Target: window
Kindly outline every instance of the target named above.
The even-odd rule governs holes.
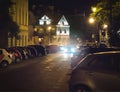
[[[62,33],[62,30],[60,30],[60,33]]]
[[[106,71],[110,71],[108,70],[112,71],[115,70],[113,57],[110,55],[109,56],[105,55],[97,55],[90,63],[89,61],[89,66],[92,68],[101,70]]]
[[[66,33],[66,30],[64,30],[64,33]]]

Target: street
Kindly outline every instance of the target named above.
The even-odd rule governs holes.
[[[17,64],[13,64],[8,67],[9,68],[4,69],[0,69],[0,91],[17,91],[15,92],[22,91],[26,91],[30,92],[30,91],[34,92],[38,91],[39,92],[69,92],[68,87],[68,83],[69,75],[68,75],[70,71],[70,58],[64,58],[62,52],[57,52],[59,53],[48,54],[47,56],[34,58],[34,59],[27,60]]]

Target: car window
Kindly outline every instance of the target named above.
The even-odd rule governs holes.
[[[85,56],[81,61],[79,65],[80,67],[81,68],[88,68],[88,63],[93,60],[94,56],[90,55]]]
[[[115,65],[113,58],[113,57],[105,55],[97,55],[90,63],[89,61],[89,66],[93,69],[98,69],[104,71],[115,71],[115,68],[114,65],[115,67],[114,63]]]

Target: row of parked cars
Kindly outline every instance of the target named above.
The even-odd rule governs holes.
[[[6,67],[10,64],[13,63],[17,63],[27,59],[36,57],[41,56],[47,55],[46,54],[46,50],[43,46],[39,45],[29,45],[31,46],[21,47],[14,47],[4,48],[0,48],[0,66],[2,67]]]
[[[119,92],[120,90],[120,48],[108,48],[104,47],[100,48],[86,47],[88,48],[81,48],[80,51],[71,58],[71,66],[72,70],[70,74],[69,85],[70,92]]]

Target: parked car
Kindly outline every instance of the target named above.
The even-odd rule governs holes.
[[[46,52],[49,53],[55,53],[59,51],[59,47],[56,45],[50,45],[46,46]]]
[[[38,56],[38,51],[34,48],[36,47],[30,46],[25,47],[29,50],[29,57],[33,58]]]
[[[75,53],[77,48],[74,46],[64,46],[63,49],[64,52],[67,53]]]
[[[5,49],[0,48],[0,66],[2,67],[6,67],[10,64],[12,63],[12,54],[8,53]]]
[[[6,48],[6,51],[11,54],[12,54],[13,58],[14,56],[13,61],[15,63],[20,63],[18,62],[22,61],[22,57],[20,53],[17,49],[10,47],[11,48]]]
[[[88,54],[93,53],[99,52],[112,51],[120,51],[120,48],[97,48],[91,47],[89,48],[85,48],[80,50],[79,52],[75,53],[74,54],[71,58],[71,68],[75,67],[78,62]]]
[[[24,60],[28,59],[28,55],[24,47],[14,47],[15,49],[19,51],[22,57],[22,60]]]
[[[42,56],[46,55],[46,51],[44,47],[41,45],[30,45],[27,47],[31,47],[35,49],[37,54],[36,56]]]
[[[70,92],[119,92],[120,90],[120,51],[109,51],[107,52],[101,52],[89,54],[82,59],[73,69],[70,75],[71,75],[69,82],[69,86]]]

